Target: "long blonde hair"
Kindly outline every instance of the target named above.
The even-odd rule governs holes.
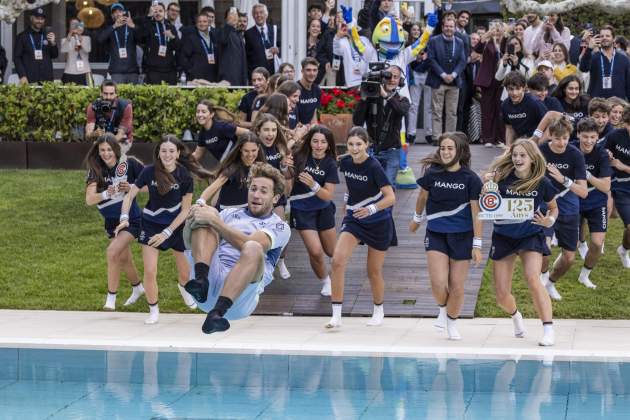
[[[522,138],[515,141],[502,155],[495,159],[491,166],[491,171],[495,172],[494,181],[498,182],[508,177],[514,170],[514,165],[512,161],[512,156],[514,148],[518,146],[523,147],[532,161],[531,173],[529,177],[525,179],[520,179],[509,187],[519,193],[526,193],[535,190],[545,176],[546,170],[546,162],[544,157],[540,151],[538,145],[532,141],[526,138]]]

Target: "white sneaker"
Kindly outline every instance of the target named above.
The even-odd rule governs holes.
[[[277,265],[279,274],[282,279],[287,279],[291,277],[291,275],[286,266],[284,258],[280,258]]]
[[[562,298],[558,291],[557,290],[554,283],[550,281],[549,281],[547,285],[545,287],[549,295],[553,300],[560,301]]]
[[[539,346],[553,346],[555,342],[555,335],[553,329],[548,329],[544,334],[542,338],[539,342]]]
[[[443,331],[447,326],[447,313],[445,305],[444,307],[439,307],[439,313],[438,317],[434,320],[433,326],[437,329]]]
[[[453,340],[456,341],[461,340],[461,336],[457,328],[456,324],[456,320],[453,320],[449,318],[447,318],[447,331],[449,340]]]
[[[628,251],[624,249],[625,248],[621,245],[617,248],[617,252],[621,260],[621,262],[624,268],[630,268],[630,256],[628,255]]]
[[[367,323],[366,325],[369,326],[379,326],[383,323],[384,317],[384,311],[382,303],[381,305],[374,305],[373,314],[371,318]]]
[[[491,143],[486,143],[485,142],[484,147],[488,148],[492,148],[493,146],[493,144]]]
[[[586,287],[590,289],[596,289],[597,287],[595,284],[590,281],[588,274],[584,273],[580,273],[578,280],[578,281]]]
[[[145,291],[141,282],[137,286],[133,287],[132,288],[132,293],[129,298],[128,298],[124,304],[124,306],[128,306],[134,304],[145,292]]]
[[[520,338],[524,338],[526,333],[525,327],[524,326],[522,314],[518,311],[513,317],[512,315],[512,320],[514,329],[514,333],[515,337]]]
[[[154,324],[158,323],[159,315],[159,309],[158,305],[153,305],[155,306],[150,306],[150,312],[149,317],[143,322],[146,324]]]
[[[177,285],[180,293],[183,299],[185,304],[191,309],[196,309],[197,307],[197,303],[195,299],[189,294],[182,285],[178,283]]]
[[[586,241],[582,242],[579,242],[578,248],[578,252],[583,261],[585,259],[588,252],[588,246]]]
[[[322,288],[320,292],[321,296],[331,296],[331,280],[329,276],[327,276],[322,282]]]

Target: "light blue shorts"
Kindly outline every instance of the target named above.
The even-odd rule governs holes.
[[[257,306],[259,301],[259,295],[264,291],[265,283],[261,277],[255,283],[251,283],[241,294],[226,313],[224,317],[229,320],[235,320],[245,318],[251,315]],[[198,308],[205,312],[211,311],[214,307],[221,293],[225,280],[232,268],[222,263],[219,258],[216,252],[212,259],[208,276],[209,286],[207,300],[203,303],[198,303]],[[191,267],[195,267],[191,251],[185,253]],[[192,280],[194,277],[194,268],[190,274]]]

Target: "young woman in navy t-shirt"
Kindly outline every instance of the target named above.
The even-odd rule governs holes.
[[[324,259],[325,255],[332,257],[336,243],[335,216],[336,207],[332,200],[335,190],[335,185],[339,183],[334,137],[330,129],[322,125],[314,125],[307,133],[299,147],[294,153],[295,167],[294,182],[290,197],[291,207],[290,221],[292,227],[298,230],[308,252],[311,266],[316,276],[322,283],[321,295],[326,296],[331,296],[331,282],[328,270]]]
[[[144,292],[141,281],[134,263],[130,247],[132,241],[138,237],[141,227],[141,217],[139,208],[134,199],[131,203],[129,226],[114,236],[114,229],[118,224],[123,198],[143,169],[143,165],[133,157],[129,157],[125,160],[121,160],[121,148],[114,135],[110,133],[105,133],[97,138],[90,149],[85,159],[88,172],[86,183],[86,205],[96,205],[105,221],[105,230],[110,240],[107,250],[107,262],[108,292],[104,310],[115,310],[116,296],[120,280],[120,272],[124,271],[132,287],[132,295],[125,301],[125,306],[135,303]]]
[[[392,215],[392,207],[395,202],[395,193],[380,163],[368,154],[369,144],[369,135],[363,127],[354,127],[348,132],[347,143],[348,155],[341,159],[340,170],[345,178],[348,191],[344,211],[345,215],[342,224],[339,237],[333,254],[331,275],[332,285],[332,317],[326,328],[341,327],[341,319],[346,267],[355,247],[360,244],[368,245],[367,271],[371,286],[374,305],[373,315],[367,325],[381,325],[384,318],[383,304],[384,296],[384,285],[382,269],[387,249],[398,244]]]
[[[199,163],[207,149],[219,163],[225,158],[236,141],[238,136],[249,131],[247,129],[239,127],[232,123],[216,120],[215,115],[217,110],[221,110],[227,112],[221,108],[214,106],[212,102],[208,100],[201,100],[197,106],[196,111],[196,117],[197,121],[202,127],[198,135],[197,146],[194,151],[193,156]]]
[[[490,171],[485,177],[486,181],[492,181],[498,185],[498,191],[502,198],[533,199],[534,215],[532,219],[518,220],[495,220],[492,238],[490,257],[493,261],[493,274],[497,305],[512,316],[515,336],[521,338],[525,336],[523,318],[517,308],[515,299],[511,292],[516,259],[520,257],[523,267],[523,274],[530,290],[536,311],[543,323],[544,334],[539,343],[542,346],[554,345],[554,334],[552,322],[552,307],[550,298],[539,278],[542,266],[543,255],[550,255],[542,228],[553,226],[558,215],[558,211],[555,199],[557,191],[545,175],[546,163],[538,147],[533,141],[526,139],[519,139],[501,156],[493,162]],[[488,185],[484,185],[482,193],[487,192]],[[547,211],[541,211],[541,206],[546,206]]]
[[[291,180],[292,174],[290,170],[293,166],[293,160],[290,150],[292,144],[288,144],[285,136],[285,132],[284,128],[278,120],[273,115],[265,113],[260,113],[257,117],[254,126],[254,132],[260,139],[267,162],[280,171],[285,176],[287,183],[285,192],[276,204],[273,210],[280,218],[285,219],[285,207],[287,203],[286,195],[290,190],[292,186]],[[290,277],[290,273],[287,268],[285,263],[286,247],[277,263],[279,273],[282,279],[286,279]]]
[[[185,248],[182,233],[184,222],[191,206],[193,189],[193,182],[191,172],[200,177],[206,178],[210,176],[189,154],[186,148],[175,136],[165,135],[156,146],[154,152],[154,164],[146,166],[135,181],[123,202],[120,218],[120,222],[115,231],[116,235],[130,225],[130,205],[140,190],[148,189],[149,199],[142,213],[142,230],[138,239],[142,246],[144,268],[144,284],[147,300],[150,306],[150,315],[144,323],[151,324],[157,323],[159,315],[158,300],[157,267],[160,250],[172,249],[175,256],[178,273],[179,289],[185,303],[191,308],[196,308],[196,303],[183,286],[188,282],[190,268],[184,253]]]
[[[216,201],[216,206],[220,211],[229,208],[238,208],[247,207],[247,200],[248,194],[247,179],[251,166],[256,162],[266,162],[262,146],[259,139],[254,133],[249,132],[238,137],[237,143],[215,172],[216,179],[203,191],[200,197],[195,203],[205,205],[207,201],[212,200],[218,192],[218,198]]]
[[[415,213],[409,227],[414,234],[422,222],[427,221],[425,244],[429,276],[434,297],[440,309],[438,317],[434,325],[438,328],[447,331],[449,339],[454,340],[462,339],[455,325],[464,302],[464,284],[468,274],[471,258],[477,266],[481,263],[482,225],[476,216],[479,212],[479,197],[482,186],[481,180],[470,168],[470,151],[467,137],[462,133],[444,133],[438,140],[438,150],[432,155],[422,160],[425,170],[423,176],[416,181],[421,187],[417,200]]]

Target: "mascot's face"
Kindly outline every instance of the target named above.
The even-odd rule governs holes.
[[[387,16],[380,21],[375,28],[372,37],[372,41],[373,45],[377,46],[380,55],[387,59],[391,59],[397,56],[404,46],[405,38],[404,31],[400,19],[391,16]]]

